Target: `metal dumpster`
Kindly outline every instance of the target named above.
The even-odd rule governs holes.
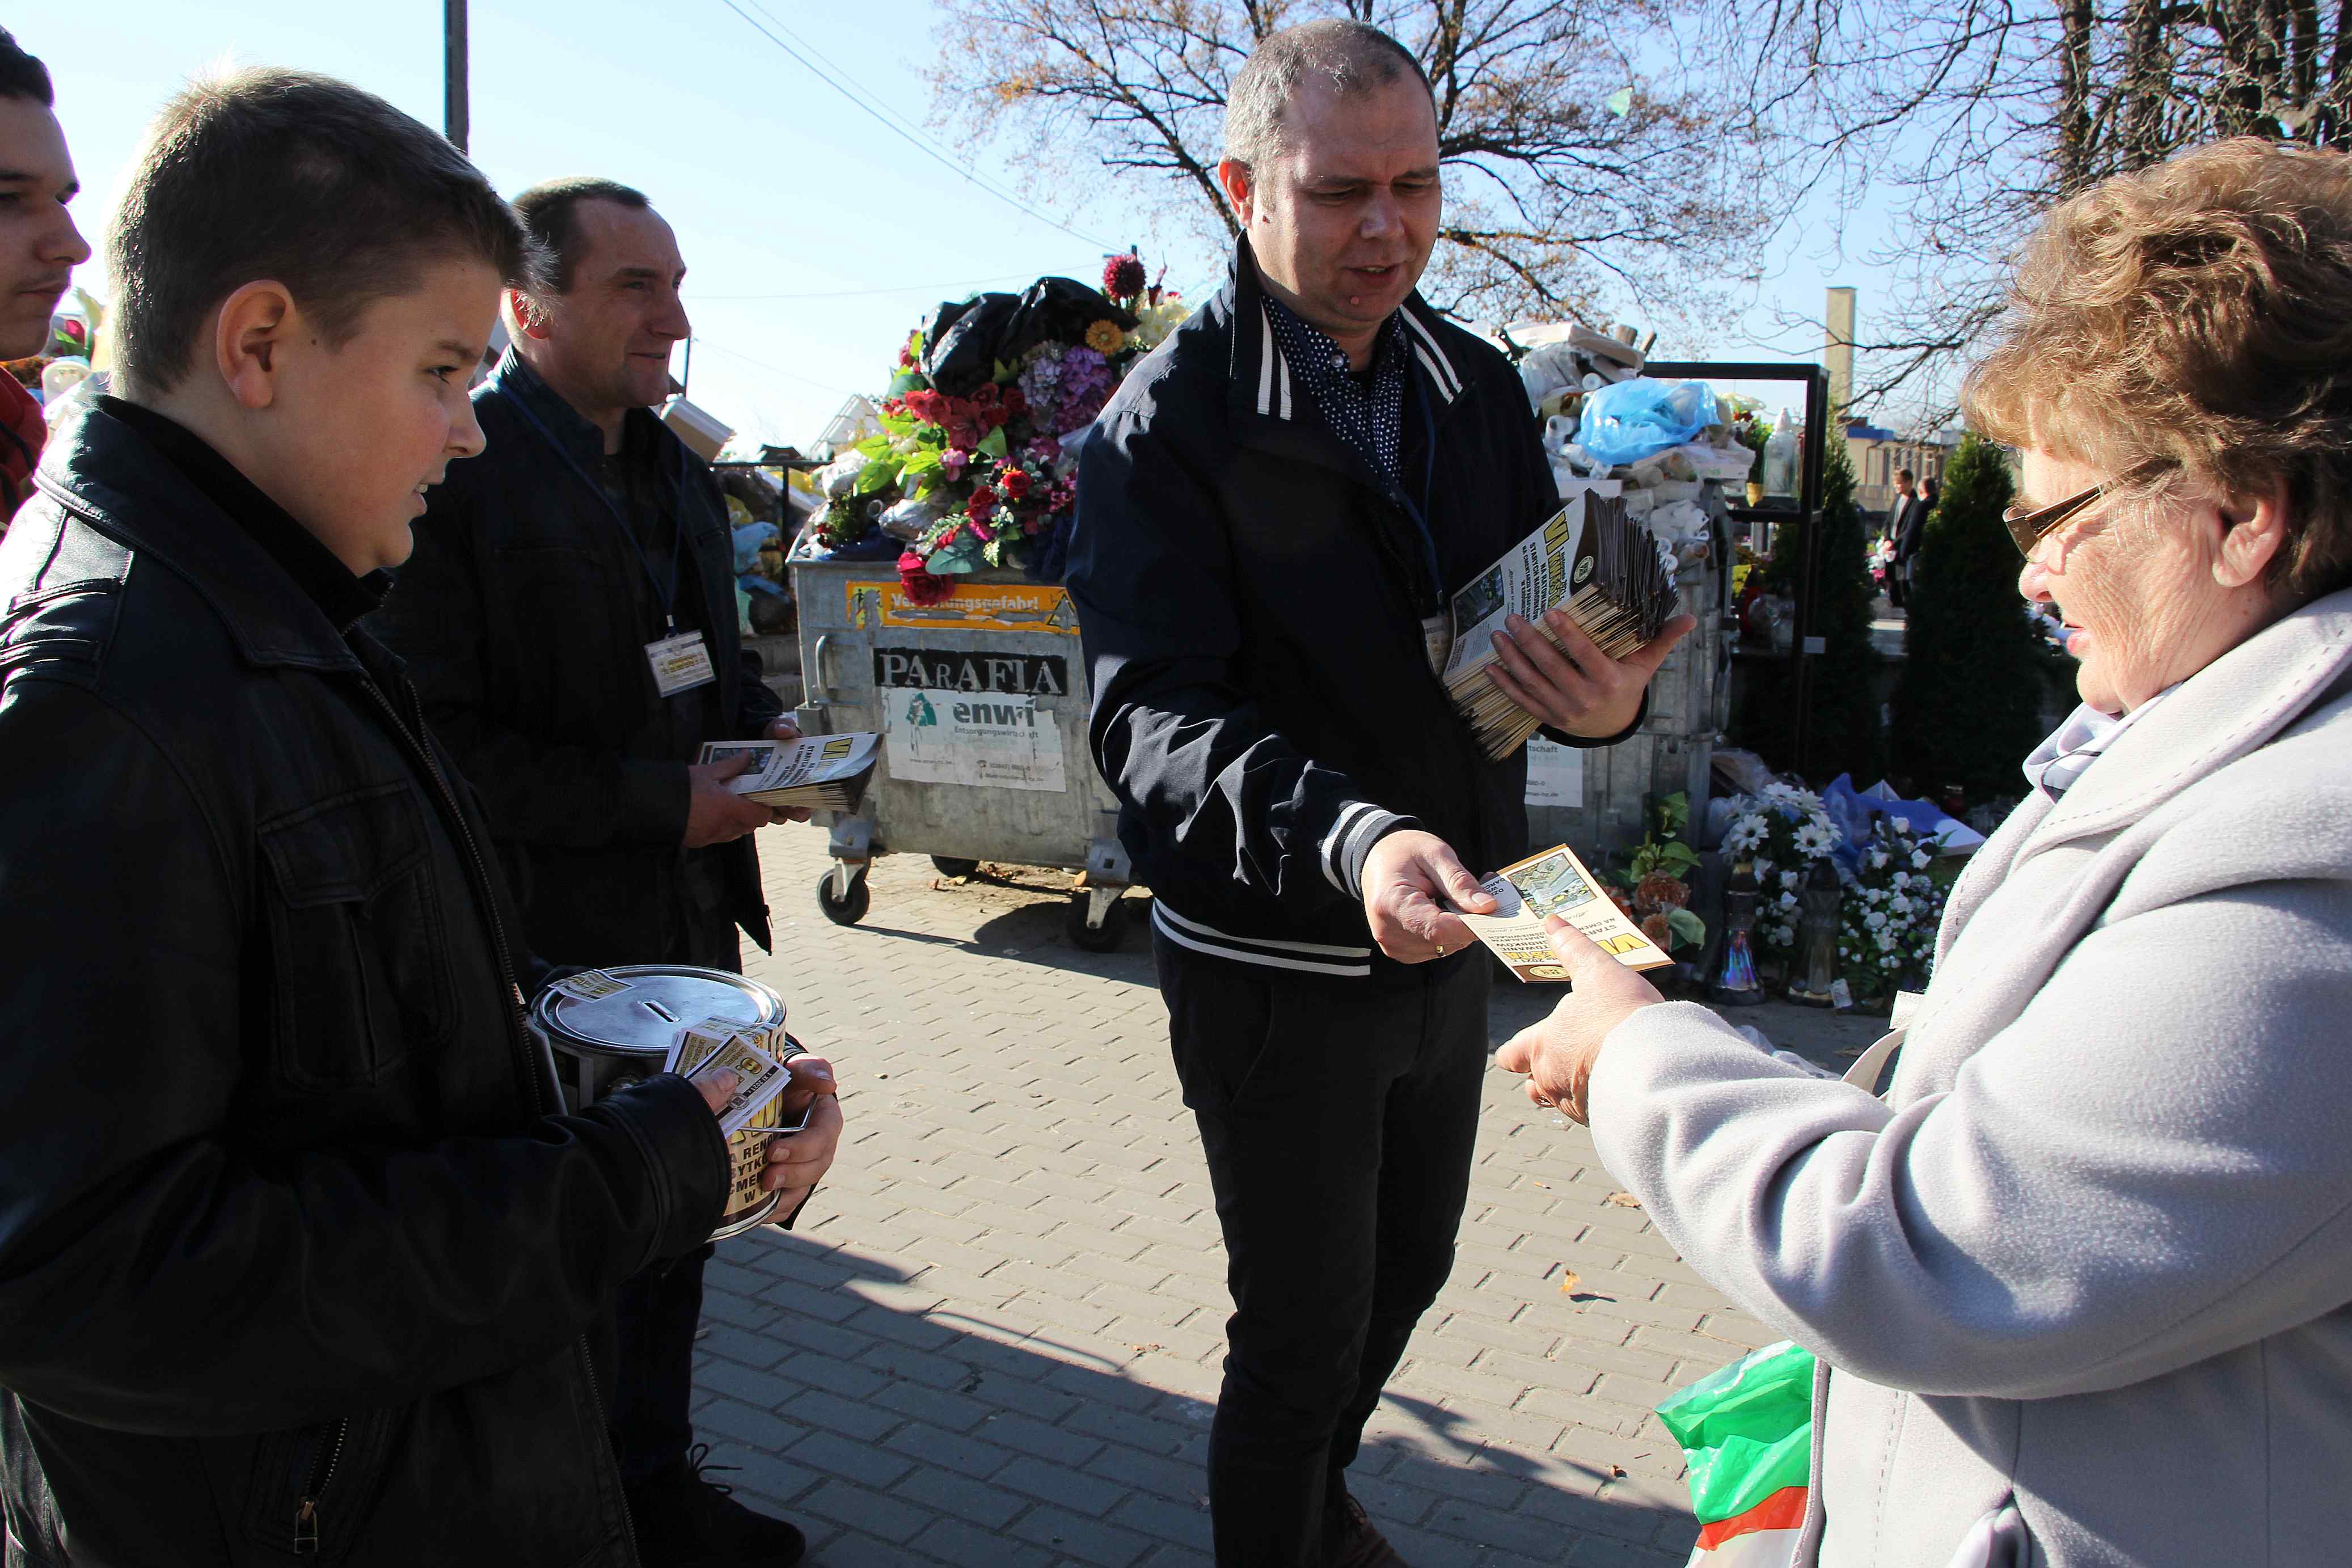
[[[884,735],[883,756],[856,815],[824,814],[834,863],[816,891],[825,916],[841,925],[859,921],[870,907],[866,874],[873,856],[889,852],[928,853],[946,874],[964,874],[984,861],[1085,872],[1065,923],[1074,944],[1097,952],[1117,947],[1125,934],[1130,866],[1116,838],[1118,802],[1099,779],[1087,747],[1089,685],[1067,591],[1004,570],[956,578],[949,599],[928,606],[910,600],[889,562],[795,559],[789,563],[800,614],[801,664],[806,695],[795,718],[804,734],[876,731]]]

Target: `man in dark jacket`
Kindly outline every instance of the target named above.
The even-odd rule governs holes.
[[[1489,962],[1453,911],[1490,909],[1465,862],[1489,871],[1525,852],[1525,757],[1487,762],[1439,680],[1450,598],[1559,505],[1518,378],[1494,350],[1443,321],[1413,291],[1437,232],[1439,155],[1432,96],[1411,55],[1368,26],[1323,21],[1269,37],[1234,81],[1221,175],[1245,228],[1229,286],[1126,380],[1083,452],[1070,580],[1092,670],[1094,756],[1122,802],[1121,837],[1155,896],[1155,946],[1177,1068],[1208,1155],[1236,1307],[1208,1462],[1218,1563],[1297,1568],[1396,1562],[1344,1486],[1365,1423],[1414,1325],[1445,1278],[1466,1189],[1484,1061]],[[1569,657],[1521,622],[1507,641],[1497,684],[1570,745],[1606,744],[1637,724],[1648,678],[1689,621],[1620,664],[1560,622]]]
[[[515,208],[552,261],[549,287],[509,293],[508,324],[514,347],[473,397],[489,451],[450,474],[417,526],[415,549],[373,627],[409,663],[428,718],[486,800],[495,839],[516,880],[531,946],[551,963],[668,962],[740,970],[739,926],[767,948],[771,933],[751,832],[782,815],[728,792],[724,781],[748,764],[698,765],[704,742],[794,735],[740,644],[726,509],[712,472],[646,408],[667,394],[670,350],[689,329],[677,293],[685,270],[672,231],[638,192],[608,181],[569,178],[525,191]],[[737,1503],[691,1463],[692,1352],[708,1248],[630,1282],[618,1296],[613,1435],[648,1563],[791,1563],[803,1552],[799,1531]]]
[[[1891,605],[1897,609],[1905,608],[1916,562],[1924,537],[1930,506],[1916,491],[1913,471],[1904,467],[1895,475],[1896,498],[1889,513],[1886,527],[1895,548],[1887,582]]]
[[[367,93],[313,76],[262,70],[190,88],[166,108],[117,219],[119,386],[58,434],[0,558],[0,964],[5,964],[6,1092],[0,1095],[0,1497],[9,1567],[173,1563],[635,1564],[627,1516],[582,1335],[625,1277],[701,1243],[726,1201],[730,1158],[710,1109],[731,1085],[656,1076],[576,1115],[562,1115],[550,1061],[520,1010],[526,962],[477,811],[393,657],[354,626],[405,551],[421,493],[481,443],[463,390],[505,281],[524,277],[530,250],[509,209],[446,141]]]

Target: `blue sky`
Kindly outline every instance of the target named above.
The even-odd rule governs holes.
[[[888,132],[718,0],[570,1],[472,0],[471,153],[505,192],[566,172],[604,174],[645,188],[677,230],[690,270],[686,291],[696,332],[692,396],[735,425],[773,440],[805,442],[851,391],[871,391],[885,380],[900,339],[940,299],[1057,272],[1093,281],[1105,248],[1017,210]],[[57,81],[60,115],[86,190],[76,214],[97,246],[155,107],[185,78],[220,61],[297,66],[352,79],[437,127],[441,120],[441,5],[437,0],[112,0],[102,32],[75,7],[53,5],[11,24],[23,46],[46,59]],[[769,13],[875,98],[919,123],[929,107],[922,68],[938,45],[928,0],[865,0],[854,6],[760,0]],[[1819,334],[1776,329],[1775,308],[1818,316],[1825,285],[1859,284],[1867,337],[1874,271],[1852,257],[1877,241],[1866,212],[1843,261],[1822,254],[1838,238],[1833,225],[1805,221],[1770,258],[1769,282],[1696,344],[1661,339],[1656,352],[1750,358],[1814,357]],[[1154,256],[1147,210],[1160,193],[1132,184],[1076,209],[1033,204],[1095,242],[1136,243],[1192,298],[1213,287],[1223,260],[1194,246]],[[942,130],[949,159],[1010,190],[1030,172],[1011,162],[1010,143],[972,149]],[[102,253],[77,280],[105,298]]]

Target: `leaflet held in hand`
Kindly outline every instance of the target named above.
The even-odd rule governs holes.
[[[771,1030],[763,1025],[723,1018],[712,1018],[679,1030],[664,1069],[690,1078],[710,1066],[723,1066],[735,1071],[738,1082],[728,1101],[717,1113],[720,1133],[730,1137],[749,1124],[755,1115],[789,1086],[790,1071],[783,1060],[789,1053],[776,1049],[784,1034],[781,1024]]]
[[[1674,961],[1626,917],[1573,852],[1561,845],[1528,857],[1483,879],[1481,888],[1497,901],[1497,912],[1490,916],[1462,913],[1460,917],[1521,981],[1565,983],[1570,977],[1554,952],[1543,925],[1547,915],[1557,915],[1627,967],[1639,970],[1667,966]]]
[[[740,755],[751,758],[751,767],[726,783],[731,792],[775,809],[799,808],[849,812],[856,810],[877,758],[879,736],[871,731],[802,737],[793,741],[706,742],[698,758],[704,764],[725,761]]]
[[[1454,596],[1451,611],[1453,640],[1442,679],[1489,758],[1498,761],[1523,746],[1542,722],[1513,701],[1486,673],[1498,661],[1492,638],[1507,632],[1507,619],[1516,613],[1558,646],[1560,640],[1542,618],[1553,609],[1561,609],[1608,658],[1622,658],[1654,638],[1679,606],[1670,558],[1646,526],[1627,517],[1622,498],[1584,493],[1572,497],[1543,525]]]

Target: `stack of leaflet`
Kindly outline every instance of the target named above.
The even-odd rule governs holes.
[[[860,732],[812,737],[788,741],[714,742],[704,745],[698,760],[706,765],[748,755],[752,763],[744,772],[726,781],[730,791],[772,808],[856,812],[878,758],[878,734]]]
[[[1541,720],[1519,706],[1486,673],[1498,660],[1492,640],[1514,613],[1538,629],[1558,647],[1561,641],[1543,619],[1558,608],[1610,659],[1622,658],[1654,639],[1679,606],[1671,559],[1648,528],[1628,518],[1621,498],[1579,494],[1493,567],[1454,595],[1452,610],[1453,643],[1442,678],[1489,758],[1499,761],[1521,747],[1540,727]]]

